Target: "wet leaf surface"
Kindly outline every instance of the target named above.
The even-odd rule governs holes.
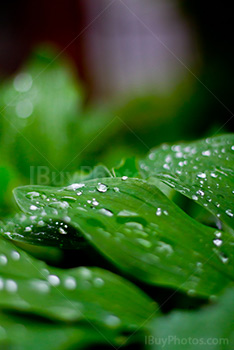
[[[145,177],[155,177],[179,192],[200,204],[232,229],[234,229],[234,134],[228,134],[190,143],[183,143],[175,145],[169,145],[165,144],[151,151],[146,158],[140,161],[141,174]]]
[[[0,243],[0,307],[5,310],[9,310],[38,315],[54,320],[71,322],[86,321],[90,324],[98,325],[113,329],[119,328],[121,329],[132,330],[143,324],[156,310],[156,305],[136,287],[129,282],[118,276],[108,271],[98,268],[93,268],[81,267],[74,269],[64,270],[50,267],[43,262],[33,258],[18,248],[1,238]]]
[[[202,225],[188,216],[155,187],[137,179],[129,179],[125,176],[121,178],[106,178],[74,184],[67,187],[57,188],[29,186],[18,188],[15,192],[16,199],[19,205],[25,212],[39,214],[46,217],[59,216],[75,227],[92,244],[109,259],[130,275],[142,281],[152,284],[177,288],[185,291],[190,295],[208,296],[219,293],[224,287],[232,282],[234,278],[233,263],[233,251],[234,239],[230,234]],[[38,193],[37,197],[31,194]]]

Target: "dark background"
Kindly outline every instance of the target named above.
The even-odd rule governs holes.
[[[89,50],[85,49],[92,33],[88,30],[79,36],[76,40],[72,41],[108,3],[108,1],[89,1],[79,0],[57,1],[9,1],[1,1],[0,22],[0,58],[1,76],[5,77],[17,71],[37,44],[43,42],[49,42],[55,44],[58,48],[71,57],[75,64],[78,78],[83,82],[86,88],[86,101],[94,101],[97,97],[105,99],[105,95],[113,95],[116,91],[107,84],[108,89],[103,88],[98,74],[90,72],[101,68],[96,59],[96,67],[89,69],[90,64],[95,66]],[[181,15],[186,18],[188,28],[194,33],[192,39],[199,45],[199,52],[190,52],[191,56],[195,53],[200,63],[200,68],[198,77],[201,82],[197,81],[192,98],[183,107],[189,110],[188,115],[188,125],[192,124],[196,129],[197,136],[210,128],[211,123],[221,126],[231,118],[234,109],[233,88],[233,17],[232,4],[228,2],[207,4],[202,1],[173,1]],[[120,20],[118,28],[115,32],[111,31],[111,23],[117,20],[113,17],[118,14],[119,8],[115,4],[113,9],[107,10],[105,15],[93,27],[94,31],[103,31],[105,36],[109,31],[110,39],[105,41],[109,51],[113,49],[116,38],[124,29]],[[139,28],[128,23],[129,27],[125,29],[125,34],[140,35]],[[157,6],[151,3],[161,3],[156,0],[149,2],[143,6],[148,7],[152,6],[153,16],[158,22]],[[225,130],[231,131],[233,127],[233,119],[225,125]],[[139,6],[130,1],[131,8],[134,10]],[[112,69],[120,69],[115,64],[113,58]],[[144,52],[139,49],[139,56],[144,56]],[[169,7],[168,12],[169,21],[171,15]],[[151,28],[154,29],[151,18]],[[123,49],[121,54],[126,56]],[[197,115],[193,111],[197,109]],[[144,12],[144,7],[140,10]],[[140,58],[135,56],[135,60]],[[204,105],[199,108],[199,104]],[[71,41],[72,43],[66,48]],[[115,76],[113,72],[113,80]]]

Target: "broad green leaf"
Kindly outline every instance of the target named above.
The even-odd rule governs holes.
[[[39,315],[54,320],[69,321],[71,322],[83,320],[90,323],[112,328],[116,328],[133,329],[143,324],[155,311],[155,306],[148,297],[136,287],[122,278],[107,271],[102,269],[81,267],[75,269],[65,270],[50,267],[41,261],[40,262],[1,238],[0,243],[0,308],[7,310],[12,310]]]
[[[170,146],[165,144],[151,151],[146,158],[140,161],[140,168],[144,177],[154,176],[181,193],[203,206],[224,223],[233,229],[234,227],[234,134],[229,134],[189,143],[183,143]]]
[[[96,329],[90,325],[69,326],[60,324],[54,324],[50,322],[42,321],[28,317],[24,317],[18,315],[6,314],[0,312],[0,348],[8,350],[14,349],[21,350],[67,350],[74,346],[74,348],[79,346],[79,349],[83,349],[90,345],[94,346],[98,344],[104,344],[118,347],[123,345],[120,342],[115,330],[100,329],[100,330]]]
[[[179,349],[194,350],[198,349],[203,350],[211,349],[214,350],[232,350],[234,346],[234,288],[227,290],[217,304],[211,305],[197,311],[184,312],[176,311],[153,322],[153,335],[147,338],[147,343],[153,345],[146,348],[149,349],[159,349],[163,348],[169,350],[175,350]]]
[[[128,179],[124,178],[108,178],[88,181],[84,183],[74,184],[67,187],[59,188],[32,186],[21,187],[15,190],[15,196],[20,208],[29,213],[35,213],[50,217],[56,215],[73,225],[79,232],[84,234],[85,238],[120,268],[129,274],[142,281],[152,284],[178,288],[187,292],[192,295],[197,294],[203,296],[207,296],[218,293],[234,279],[233,262],[233,249],[234,239],[231,235],[200,224],[188,216],[162,193],[158,188],[138,179]],[[31,195],[37,193],[36,197]]]
[[[64,249],[80,249],[84,250],[88,244],[87,239],[73,227],[67,223],[63,221],[59,220],[59,218],[49,219],[44,216],[29,215],[21,214],[17,214],[13,217],[8,219],[3,222],[0,222],[0,234],[6,238],[16,241],[21,242],[32,244],[32,245],[53,246]]]

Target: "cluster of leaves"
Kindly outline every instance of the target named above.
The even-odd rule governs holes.
[[[191,100],[191,81],[187,81],[170,93],[170,97],[154,94],[145,96],[143,88],[141,96],[130,95],[118,101],[92,105],[85,104],[83,89],[77,81],[75,73],[70,62],[49,47],[38,47],[21,68],[17,74],[0,83],[0,178],[1,182],[0,195],[0,216],[6,216],[15,209],[11,200],[12,189],[20,185],[30,183],[62,186],[69,178],[71,173],[81,168],[85,170],[101,162],[110,167],[115,166],[123,157],[140,156],[144,155],[146,151],[145,145],[152,147],[156,145],[155,137],[157,133],[157,144],[165,140],[173,142],[186,136],[186,139],[196,138],[196,134],[191,133],[187,125],[187,115],[196,114],[194,120],[198,124],[197,116],[200,112],[198,108],[199,102],[193,103],[191,112],[181,107],[183,101]]]
[[[199,339],[205,348],[209,339],[225,339],[224,349],[231,349],[234,338],[232,303],[234,295],[233,281],[234,237],[233,233],[234,225],[234,134],[229,134],[195,142],[161,146],[153,150],[142,160],[129,159],[118,168],[110,171],[103,166],[98,166],[85,177],[74,173],[73,182],[62,187],[38,186],[17,187],[14,192],[16,201],[22,212],[1,223],[0,258],[0,345],[15,346],[19,349],[40,348],[47,349],[65,349],[94,347],[100,344],[112,347],[159,347],[157,339],[167,339],[171,336]],[[163,315],[165,306],[179,291],[181,300],[191,306],[205,304],[204,309],[190,312],[179,311]],[[195,202],[201,213],[202,221],[185,213],[176,203],[175,191]],[[45,264],[53,249],[63,252],[65,258],[60,267]],[[73,268],[64,269],[66,257],[73,253]],[[167,348],[178,348],[178,342],[171,342]],[[37,258],[30,256],[34,252],[32,247],[37,248]],[[219,349],[220,343],[215,342],[212,349]],[[194,342],[188,344],[188,349],[194,349]],[[226,321],[220,328],[220,318]],[[208,215],[212,225],[207,225]],[[179,308],[179,303],[172,306]]]

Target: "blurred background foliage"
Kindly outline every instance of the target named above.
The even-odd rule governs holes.
[[[0,21],[0,73],[1,77],[0,96],[0,173],[1,181],[0,200],[2,217],[13,210],[11,191],[13,187],[31,182],[37,183],[37,166],[49,176],[49,184],[58,185],[67,182],[70,173],[78,170],[87,171],[100,161],[110,168],[117,165],[122,158],[145,155],[150,148],[163,142],[194,139],[220,132],[232,131],[231,111],[233,103],[232,94],[232,48],[230,41],[229,22],[225,18],[232,15],[227,7],[213,6],[212,13],[201,2],[169,1],[148,1],[145,7],[140,1],[112,2],[102,0],[96,3],[81,0],[56,3],[42,1],[34,4],[21,0],[16,5],[14,1],[3,2]]]

